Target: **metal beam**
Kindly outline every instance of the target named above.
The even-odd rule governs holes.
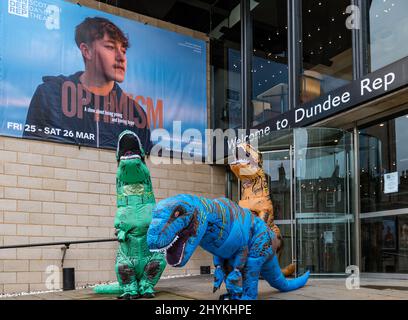
[[[240,13],[241,25],[241,97],[242,119],[242,129],[250,130],[252,122],[252,106],[251,102],[252,80],[252,76],[251,72],[252,66],[252,27],[250,3],[250,0],[242,0],[240,5],[241,7]]]
[[[239,4],[231,10],[228,14],[228,17],[225,19],[209,33],[211,38],[219,39],[223,34],[220,30],[224,27],[231,29],[235,24],[239,23],[241,19],[241,15],[240,4]],[[260,4],[259,3],[259,2],[254,0],[250,0],[250,4],[249,6],[251,11]]]
[[[299,105],[300,101],[300,78],[302,70],[301,60],[302,54],[302,46],[301,15],[302,10],[301,7],[301,0],[288,0],[288,54],[289,62],[288,69],[289,86],[290,90],[289,95],[289,109],[295,109]]]

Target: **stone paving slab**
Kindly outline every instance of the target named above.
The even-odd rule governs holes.
[[[408,300],[408,280],[361,279],[360,284],[360,289],[356,290],[348,290],[345,285],[345,278],[333,279],[311,278],[305,287],[298,290],[286,293],[281,293],[269,286],[265,280],[259,280],[259,300]],[[212,293],[213,283],[213,275],[202,275],[181,278],[161,279],[156,287],[157,293],[154,299],[161,300],[218,300],[219,295],[225,293],[225,289],[222,289],[215,293]],[[116,300],[116,295],[98,295],[92,292],[92,288],[88,288],[69,291],[62,291],[47,293],[40,293],[29,295],[9,297],[2,298],[2,300],[112,300]]]

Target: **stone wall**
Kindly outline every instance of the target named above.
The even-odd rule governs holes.
[[[115,179],[116,165],[114,151],[101,150],[47,142],[0,137],[0,246],[32,243],[110,238],[114,236],[113,221],[116,208],[115,201]],[[46,272],[48,267],[54,265],[60,268],[62,255],[61,246],[11,249],[0,250],[0,294],[7,293],[47,290],[45,283],[51,274]],[[152,161],[148,161],[157,200],[180,193],[192,193],[210,197],[223,196],[225,191],[225,173],[224,168],[206,165],[153,165]],[[66,255],[64,267],[74,267],[77,286],[115,280],[114,265],[117,243],[90,244],[72,245]],[[209,41],[205,34],[91,0],[69,1],[203,40]],[[181,269],[167,268],[164,275],[179,274],[198,274],[200,265],[211,265],[211,256],[199,249],[186,267]],[[207,67],[207,95],[210,96],[210,68]],[[207,66],[209,65],[209,57],[207,53]],[[211,117],[208,111],[208,122]]]
[[[114,238],[113,222],[116,208],[115,185],[116,159],[114,151],[104,150],[39,141],[0,137],[0,246],[73,240],[81,240]],[[61,246],[39,247],[0,250],[0,293],[22,292],[46,290],[47,267],[54,265],[60,268],[62,255]],[[164,164],[155,166],[149,158],[147,162],[151,171],[152,181],[157,201],[179,193],[192,193],[209,197],[223,196],[225,191],[225,168],[201,164],[189,165]],[[63,267],[74,267],[77,286],[115,280],[114,263],[117,243],[109,243],[72,245],[67,252]],[[211,255],[199,249],[187,266],[181,269],[167,267],[164,275],[177,274],[199,274],[201,266],[212,265]]]

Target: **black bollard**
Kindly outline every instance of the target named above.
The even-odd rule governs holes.
[[[75,290],[75,269],[73,268],[63,268],[63,291],[71,290]]]

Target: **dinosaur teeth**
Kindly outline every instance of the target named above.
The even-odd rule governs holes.
[[[247,164],[251,161],[244,159],[239,159],[231,163],[232,165],[237,164]]]
[[[151,252],[155,252],[166,253],[167,250],[174,245],[174,244],[179,238],[179,237],[177,234],[170,244],[162,248],[154,249],[150,249]]]
[[[142,158],[138,155],[136,154],[128,156],[124,156],[120,157],[120,160],[126,160],[138,158],[140,159]]]

